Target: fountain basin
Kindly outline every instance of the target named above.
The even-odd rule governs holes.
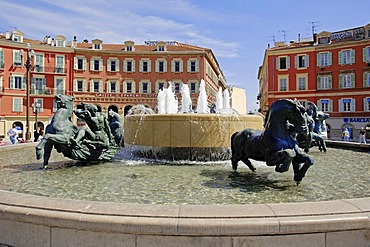
[[[205,161],[227,160],[231,157],[230,148],[230,138],[233,133],[243,129],[250,128],[259,130],[263,130],[263,120],[262,116],[256,115],[238,115],[206,114],[145,114],[141,115],[129,115],[124,118],[125,141],[126,149],[134,156],[142,157],[151,159]]]

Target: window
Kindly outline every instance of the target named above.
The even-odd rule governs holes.
[[[290,61],[289,57],[285,56],[281,56],[283,57],[277,57],[276,60],[276,65],[278,70],[282,70],[289,69],[290,67]]]
[[[182,60],[173,60],[171,63],[171,72],[183,72],[183,64]]]
[[[149,81],[142,81],[141,83],[140,81],[140,85],[139,92],[142,93],[151,93],[151,85]]]
[[[132,88],[132,82],[127,82],[126,85],[126,92],[128,93],[132,93],[133,91],[132,90],[133,86]]]
[[[332,110],[332,100],[326,99],[321,99],[320,101],[319,99],[318,106],[319,110],[323,111],[324,112],[331,112]]]
[[[126,59],[124,62],[124,72],[135,72],[135,60],[130,59]]]
[[[329,37],[321,37],[323,38],[319,38],[319,44],[325,44],[329,43]]]
[[[34,71],[37,72],[43,72],[44,70],[44,55],[42,54],[36,54],[35,56],[35,60]]]
[[[64,73],[64,56],[58,55],[56,57],[56,73]]]
[[[151,72],[151,68],[150,70],[151,65],[151,61],[149,60],[141,60],[140,63],[140,72]]]
[[[165,47],[163,46],[158,46],[158,51],[165,51]]]
[[[157,60],[156,63],[156,72],[167,72],[167,61],[163,60]]]
[[[176,93],[180,93],[180,83],[179,82],[175,82],[174,85],[174,92]]]
[[[93,44],[95,50],[100,50],[101,48],[100,44]]]
[[[196,87],[197,83],[195,82],[190,82],[190,93],[196,93]]]
[[[32,93],[37,94],[43,94],[45,93],[46,85],[46,79],[44,78],[33,77],[31,83],[31,89]]]
[[[56,46],[59,47],[65,47],[65,42],[66,41],[57,39],[56,42]]]
[[[22,56],[20,51],[13,51],[13,65],[16,66],[22,66],[22,65],[23,61],[22,63],[23,56]]]
[[[165,89],[164,88],[164,84],[166,83],[162,82],[159,82],[158,85],[158,91],[161,90]]]
[[[352,99],[347,98],[343,99],[340,99],[339,102],[339,112],[354,112],[355,110],[355,99]]]
[[[370,63],[370,47],[367,47],[363,48],[363,62],[368,63]]]
[[[317,56],[317,66],[322,67],[328,66],[332,65],[332,53],[330,52],[324,52],[322,53],[318,53]]]
[[[331,89],[332,87],[332,76],[330,75],[322,75],[324,76],[319,76],[317,82],[317,88],[318,90],[323,89]]]
[[[98,80],[91,80],[90,83],[90,92],[102,92],[102,81]]]
[[[354,88],[355,86],[355,74],[353,73],[349,73],[345,74],[340,74],[339,77],[339,88]]]
[[[199,72],[199,60],[188,60],[188,70],[186,71],[191,72]]]
[[[142,85],[142,93],[148,93],[148,83],[146,82],[145,81]]]
[[[346,65],[353,64],[355,61],[355,51],[353,50],[343,50],[338,53],[338,63],[341,65]]]
[[[103,64],[103,60],[100,58],[92,58],[90,61],[90,70],[93,71],[102,71]]]
[[[116,72],[119,71],[119,60],[117,59],[108,59],[108,71],[112,72]]]
[[[132,51],[132,49],[133,51],[132,46],[126,46],[126,51]]]
[[[295,58],[295,68],[305,68],[309,67],[309,55],[297,55]]]
[[[12,75],[10,78],[10,88],[13,89],[25,89],[26,87],[26,78],[21,75]]]
[[[364,98],[364,111],[369,112],[370,110],[370,97],[366,97],[368,98]]]
[[[80,79],[75,79],[74,82],[74,91],[77,92],[86,92],[86,80]]]
[[[108,81],[107,91],[110,92],[115,93],[119,92],[119,83],[116,81]]]
[[[364,72],[363,75],[363,86],[364,88],[369,87],[370,87],[370,72],[368,71],[366,72]]]
[[[55,93],[58,94],[65,94],[65,79],[63,78],[55,78],[55,91],[56,89]]]
[[[288,91],[288,83],[289,83],[288,79],[288,75],[279,75],[278,78],[278,91]]]
[[[80,57],[75,57],[74,60],[74,69],[77,70],[86,70],[86,58]]]
[[[298,90],[306,90],[306,77],[298,77]]]
[[[12,111],[15,112],[22,112],[23,100],[23,98],[13,98],[13,104]]]

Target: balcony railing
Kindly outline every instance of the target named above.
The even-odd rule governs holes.
[[[33,67],[33,72],[38,73],[53,73],[62,74],[66,74],[66,70],[65,68],[51,67],[45,67],[37,66],[37,65]]]
[[[44,95],[50,95],[65,94],[65,92],[67,91],[58,89],[52,88],[50,89],[31,89],[31,94]]]

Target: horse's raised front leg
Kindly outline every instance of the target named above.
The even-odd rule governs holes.
[[[271,166],[275,166],[275,171],[280,173],[285,172],[289,170],[289,167],[293,159],[296,155],[296,151],[295,153],[294,149],[286,149],[274,153],[266,158],[266,165]]]
[[[297,154],[294,158],[292,162],[293,166],[294,175],[294,179],[297,183],[298,186],[300,182],[301,182],[310,166],[312,166],[314,163],[314,158],[309,155],[303,152],[297,147],[296,150]],[[299,165],[303,163],[303,165],[301,166]]]

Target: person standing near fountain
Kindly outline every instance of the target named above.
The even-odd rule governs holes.
[[[363,127],[361,127],[361,129],[359,133],[359,143],[365,143],[366,145],[366,137],[365,135],[366,133]]]
[[[343,141],[348,142],[349,140],[349,133],[348,128],[345,128],[342,134],[343,138]]]

